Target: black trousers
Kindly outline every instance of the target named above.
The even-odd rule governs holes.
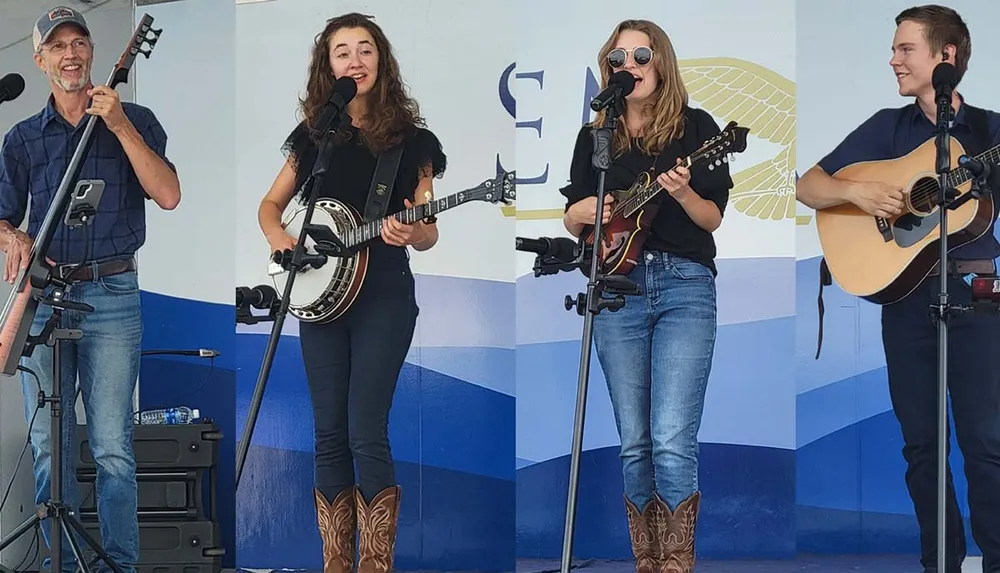
[[[904,438],[903,455],[907,463],[905,479],[920,528],[922,563],[926,570],[936,571],[937,515],[937,430],[938,332],[930,310],[940,290],[940,277],[930,277],[907,298],[882,310],[882,327],[892,405]],[[1000,315],[974,315],[970,313],[952,317],[949,322],[948,384],[957,441],[963,455],[968,491],[972,535],[984,555],[984,572],[1000,572]],[[964,530],[949,469],[947,488],[946,552],[948,556],[947,573],[958,573],[966,553]],[[968,304],[971,298],[971,289],[960,277],[950,277],[948,290],[953,303]]]
[[[313,408],[315,431],[315,487],[331,502],[343,489],[355,485],[355,463],[357,467],[357,482],[366,503],[385,488],[396,485],[394,466],[388,436],[388,419],[399,374],[412,341],[418,310],[415,300],[413,276],[408,265],[370,268],[359,296],[348,312],[334,322],[326,324],[300,323],[300,341]]]

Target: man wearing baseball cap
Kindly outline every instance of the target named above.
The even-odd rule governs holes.
[[[145,199],[150,199],[163,209],[173,210],[180,202],[180,188],[173,164],[165,157],[167,136],[151,109],[122,101],[114,88],[92,85],[91,76],[94,53],[90,30],[82,13],[61,5],[45,12],[37,21],[32,34],[35,64],[48,78],[52,93],[42,110],[17,124],[7,133],[0,148],[0,247],[6,254],[4,280],[14,283],[19,272],[26,269],[30,249],[90,116],[97,116],[89,151],[82,161],[79,180],[101,180],[105,184],[96,215],[88,227],[70,229],[59,221],[47,256],[56,276],[71,283],[65,298],[91,305],[95,312],[84,314],[67,311],[64,318],[84,332],[81,340],[63,342],[63,423],[71,432],[76,426],[74,411],[77,375],[85,406],[90,447],[97,465],[96,497],[103,547],[125,572],[134,572],[139,553],[132,400],[139,368],[142,323],[135,253],[145,241]],[[49,428],[47,406],[35,415],[38,388],[50,395],[52,387],[51,347],[39,346],[20,363],[32,373],[22,373],[22,383],[33,448],[37,504],[49,500],[51,460]],[[64,439],[63,465],[64,501],[76,510],[81,502],[75,475],[73,439]],[[51,307],[39,305],[31,332],[37,334],[51,315]],[[62,571],[74,572],[75,560],[68,542],[62,542]],[[17,230],[27,214],[28,233]],[[50,527],[41,527],[48,545]]]

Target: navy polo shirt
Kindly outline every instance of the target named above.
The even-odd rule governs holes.
[[[935,136],[936,126],[915,103],[903,107],[881,109],[852,132],[831,152],[817,164],[828,174],[832,174],[848,165],[863,161],[887,160],[904,156]],[[986,260],[1000,258],[1000,246],[994,234],[997,216],[1000,211],[1000,189],[994,198],[994,221],[988,233],[977,240],[950,252],[950,258],[968,260]],[[952,123],[951,136],[959,141],[966,150],[975,145],[975,137],[966,117],[964,105],[960,105]],[[1000,114],[990,110],[985,110],[991,147],[1000,143]],[[927,168],[933,170],[933,164]]]
[[[85,258],[90,262],[131,256],[143,245],[146,235],[144,201],[149,198],[139,181],[117,137],[108,130],[102,119],[97,118],[92,134],[90,149],[83,159],[79,180],[98,179],[106,182],[97,213],[88,229],[80,227],[71,230],[59,218],[47,257],[60,264],[81,262]],[[73,126],[54,108],[54,98],[50,95],[47,106],[36,114],[18,123],[5,135],[0,153],[0,219],[7,221],[16,228],[22,224],[31,199],[27,234],[34,239],[38,232],[84,131],[89,115],[85,115],[78,126]],[[176,172],[174,166],[165,156],[167,136],[151,110],[131,102],[121,102],[124,112],[148,146]],[[84,241],[90,235],[89,251]]]

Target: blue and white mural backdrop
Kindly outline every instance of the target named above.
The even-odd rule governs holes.
[[[412,254],[420,313],[411,352],[402,373],[390,419],[390,436],[403,493],[396,564],[398,568],[512,570],[514,539],[514,210],[473,202],[439,216],[440,242],[432,251]],[[284,162],[279,146],[297,123],[296,99],[304,91],[311,44],[329,17],[356,10],[374,16],[393,44],[406,83],[418,101],[429,128],[438,135],[448,156],[449,171],[434,184],[438,198],[455,193],[495,176],[499,165],[514,168],[514,120],[497,89],[514,60],[514,11],[503,3],[485,1],[372,1],[281,0],[236,6],[236,99],[237,201],[228,209],[236,218],[237,285],[271,284],[266,272],[268,247],[257,226],[257,207]],[[263,401],[238,496],[238,566],[256,568],[322,568],[322,556],[311,490],[313,482],[313,422],[294,318],[288,318]],[[271,324],[238,328],[237,421],[241,431],[245,423]]]
[[[221,545],[226,551],[222,566],[235,567],[235,495],[233,490],[236,431],[234,415],[235,366],[233,292],[235,150],[233,146],[235,92],[232,78],[234,7],[230,0],[183,0],[135,8],[135,25],[145,13],[154,17],[154,27],[164,30],[149,59],[136,58],[132,79],[136,102],[153,109],[168,135],[167,155],[177,168],[183,195],[177,210],[166,212],[147,202],[148,238],[138,257],[144,319],[143,349],[211,349],[222,353],[214,359],[165,355],[144,358],[140,375],[139,401],[141,410],[182,405],[199,409],[202,417],[213,419],[225,437],[219,442],[216,519],[220,524]],[[95,82],[105,82],[110,69],[94,69]],[[114,48],[119,56],[126,46],[124,42]]]
[[[811,552],[862,553],[919,552],[918,531],[904,480],[905,468],[899,426],[891,410],[881,338],[880,308],[847,295],[835,285],[824,290],[825,309],[823,346],[820,358],[815,360],[818,320],[817,297],[821,253],[812,211],[799,204],[796,246],[797,308],[796,365],[799,532],[799,549]],[[874,4],[860,0],[846,0],[835,3],[799,3],[797,17],[800,104],[802,113],[797,171],[803,174],[879,108],[904,106],[913,100],[899,96],[889,61],[896,14],[914,4],[908,1],[888,0]],[[973,105],[997,109],[995,95],[1000,86],[988,58],[1000,50],[1000,41],[991,26],[1000,16],[1000,6],[975,0],[956,0],[947,4],[962,15],[970,30],[974,49],[969,68],[958,90]],[[953,437],[951,458],[956,491],[963,515],[968,515],[966,484],[959,451]],[[979,555],[973,539],[968,536],[970,554]]]
[[[621,18],[644,18],[657,22],[672,38],[692,105],[707,110],[721,127],[732,119],[751,129],[747,150],[730,166],[736,185],[721,228],[716,234],[719,251],[719,335],[701,433],[703,504],[699,543],[700,554],[719,556],[788,556],[794,551],[795,409],[793,383],[794,158],[795,154],[795,4],[791,0],[684,2],[672,0],[608,11],[606,4],[593,0],[568,4],[519,1],[517,68],[505,84],[517,101],[517,164],[520,181],[516,236],[565,236],[561,222],[564,200],[557,190],[566,183],[575,138],[582,123],[592,120],[587,102],[598,93],[597,52]],[[563,309],[563,296],[587,290],[580,273],[535,278],[531,270],[534,256],[521,253],[517,259],[517,552],[519,557],[559,558],[561,547],[583,318]],[[581,474],[575,556],[579,557],[630,558],[616,428],[603,376],[595,357],[591,373]]]

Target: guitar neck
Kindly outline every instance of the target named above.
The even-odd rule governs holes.
[[[456,207],[470,200],[463,198],[461,192],[439,199],[433,200],[425,204],[417,205],[389,216],[405,224],[413,224],[418,221]],[[365,223],[349,232],[342,240],[348,248],[358,246],[380,237],[385,219],[379,219]]]
[[[963,167],[958,167],[948,173],[947,180],[949,187],[955,188],[973,179],[974,175]],[[975,158],[995,166],[1000,165],[1000,145],[997,145],[978,155]]]
[[[619,212],[624,212],[626,217],[630,216],[656,196],[660,191],[664,189],[655,178],[652,184],[639,190],[623,202],[618,209]],[[694,156],[689,156],[682,161],[681,165],[689,170],[694,164]]]

